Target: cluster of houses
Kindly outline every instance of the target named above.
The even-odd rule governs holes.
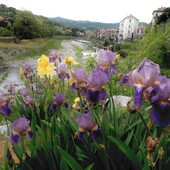
[[[87,35],[97,39],[100,39],[105,41],[108,40],[112,40],[118,42],[122,42],[127,39],[131,40],[135,38],[142,39],[144,35],[144,32],[145,26],[141,25],[139,25],[139,20],[134,16],[132,15],[130,15],[126,17],[121,21],[120,20],[119,29],[101,29],[98,31],[87,31],[86,33]],[[166,8],[165,7],[161,7],[156,10],[153,11],[152,16],[152,24],[154,25],[159,16],[164,12]]]

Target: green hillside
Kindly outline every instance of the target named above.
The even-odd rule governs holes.
[[[71,27],[76,27],[82,29],[84,29],[95,30],[103,28],[107,29],[111,29],[116,28],[114,29],[118,28],[117,29],[119,28],[119,23],[105,23],[99,22],[83,21],[78,21],[67,19],[60,17],[56,17],[54,18],[50,18],[51,20],[63,23]],[[148,24],[144,22],[139,22],[139,25],[144,25],[144,26]]]

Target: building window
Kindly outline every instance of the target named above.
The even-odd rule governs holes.
[[[128,34],[130,34],[130,30],[128,30]]]
[[[131,19],[128,21],[131,22]]]
[[[130,24],[129,27],[130,29]]]

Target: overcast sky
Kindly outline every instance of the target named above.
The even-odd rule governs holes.
[[[28,10],[37,15],[42,15],[48,17],[58,17],[58,16],[69,19],[78,20],[85,20],[101,22],[108,23],[112,23],[119,22],[124,19],[127,15],[131,14],[135,16],[139,21],[144,22],[150,23],[152,18],[152,12],[158,8],[163,7],[170,7],[170,0],[0,0],[0,4],[4,4],[8,7],[13,7],[19,10]]]

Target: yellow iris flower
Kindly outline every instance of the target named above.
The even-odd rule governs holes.
[[[74,58],[72,57],[66,56],[64,62],[63,60],[62,64],[66,64],[69,65],[74,64],[75,65],[80,63],[76,62]]]
[[[121,58],[120,54],[117,54],[116,56],[116,60],[117,59]]]
[[[74,109],[76,107],[78,102],[80,102],[80,98],[78,97],[76,97],[74,101],[74,104],[72,106]]]
[[[53,76],[50,75],[50,85],[53,89],[55,82]]]
[[[42,55],[42,57],[37,60],[38,64],[37,68],[36,69],[36,70],[41,77],[46,75],[47,76],[49,77],[51,75],[52,69],[53,71],[55,67],[54,67],[52,63],[49,62],[49,58],[44,55]]]
[[[24,72],[22,68],[23,67],[20,67],[19,72],[20,78],[23,79],[25,77]]]
[[[69,81],[69,85],[71,85],[76,81],[72,78],[70,78]]]

